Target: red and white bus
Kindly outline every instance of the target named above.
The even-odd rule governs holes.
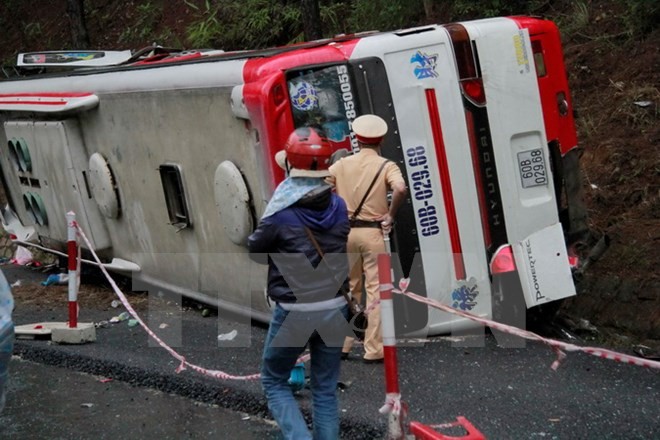
[[[586,229],[581,198],[575,125],[558,32],[553,22],[525,17],[509,17],[421,27],[393,32],[355,34],[268,50],[235,52],[207,51],[170,52],[157,48],[137,53],[92,51],[21,54],[18,70],[23,74],[0,81],[0,127],[2,180],[9,203],[2,211],[3,225],[17,242],[63,253],[67,239],[65,213],[72,209],[108,268],[132,275],[134,279],[267,322],[270,305],[265,297],[265,269],[247,259],[245,241],[260,217],[277,183],[285,177],[272,159],[294,127],[312,124],[323,128],[336,149],[357,147],[350,122],[360,114],[373,113],[385,118],[390,128],[381,153],[401,166],[409,188],[409,198],[400,211],[392,238],[399,275],[412,277],[411,291],[487,318],[510,300],[532,311],[575,294],[569,259],[570,246]],[[400,299],[395,307],[400,332],[437,334],[472,326],[471,322]]]

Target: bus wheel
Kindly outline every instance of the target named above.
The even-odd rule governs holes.
[[[530,330],[535,331],[540,331],[544,333],[553,326],[556,317],[561,307],[563,300],[557,300],[537,306],[530,309],[527,314],[527,319]]]

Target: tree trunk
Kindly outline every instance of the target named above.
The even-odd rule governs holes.
[[[423,0],[423,5],[425,13],[426,19],[427,21],[431,21],[435,18],[434,13],[434,4],[433,0]]]
[[[83,5],[84,0],[67,0],[67,4],[66,11],[69,18],[71,32],[72,34],[72,42],[75,49],[87,49],[90,45],[89,37],[85,23],[84,4]]]
[[[321,39],[323,36],[321,25],[320,10],[318,0],[301,0],[301,7],[303,24],[304,36],[306,41],[311,41]]]
[[[454,20],[453,15],[454,1],[436,0],[423,0],[423,4],[427,23],[448,23]]]

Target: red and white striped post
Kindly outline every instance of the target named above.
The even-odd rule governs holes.
[[[401,401],[401,397],[398,380],[398,367],[393,302],[393,273],[391,265],[391,259],[389,241],[389,237],[386,236],[386,247],[387,253],[378,255],[378,266],[380,290],[381,327],[383,342],[386,390],[386,405],[382,408],[387,408],[388,416],[388,423],[387,440],[406,440],[406,433],[403,425],[407,410],[405,404]],[[434,427],[415,422],[410,423],[410,434],[414,435],[415,440],[485,440],[484,436],[464,417],[458,417],[457,422],[441,425],[447,427],[461,426],[467,431],[467,435],[459,437],[446,436],[436,431]]]
[[[390,406],[388,413],[388,423],[387,440],[393,440],[406,439],[403,427],[403,407],[400,398],[400,393],[398,379],[398,369],[393,305],[392,278],[390,255],[381,253],[378,257],[378,267],[380,288],[381,327],[383,343],[386,392],[386,405]]]
[[[68,272],[68,302],[69,320],[68,322],[69,328],[77,328],[78,309],[77,300],[77,264],[78,248],[76,228],[75,213],[71,211],[66,214],[67,222],[67,230]]]

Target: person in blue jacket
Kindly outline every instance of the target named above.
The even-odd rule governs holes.
[[[276,161],[288,172],[288,176],[276,189],[257,228],[248,239],[248,248],[254,261],[268,263],[267,293],[275,304],[265,344],[262,362],[261,379],[270,410],[286,439],[335,440],[339,438],[339,419],[337,389],[344,337],[350,334],[347,303],[340,290],[347,287],[348,263],[346,247],[350,227],[345,203],[323,180],[327,175],[332,148],[321,132],[305,126],[296,130],[290,135],[284,149],[276,155]],[[313,401],[313,431],[309,430],[288,382],[292,368],[307,347],[311,353],[310,381]],[[315,246],[315,239],[323,256]]]
[[[14,339],[14,328],[12,320],[12,313],[14,305],[13,299],[10,287],[3,273],[0,270],[0,414],[4,408],[6,397],[6,392],[8,377],[8,367],[12,354]]]

